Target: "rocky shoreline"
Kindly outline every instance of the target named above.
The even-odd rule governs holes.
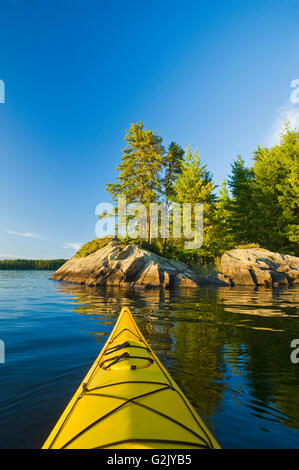
[[[72,258],[62,265],[50,278],[51,279],[91,286],[114,286],[147,289],[148,288],[162,288],[169,289],[181,287],[190,288],[197,288],[201,286],[223,286],[246,285],[250,286],[261,285],[291,285],[299,282],[299,258],[288,255],[282,255],[258,248],[232,250],[224,254],[221,259],[221,272],[215,272],[215,275],[208,277],[199,275],[193,271],[184,263],[167,259],[157,255],[136,245],[127,245],[117,241],[112,241],[106,246],[83,258]]]
[[[168,289],[178,287],[197,287],[200,285],[206,285],[207,280],[199,277],[185,264],[177,261],[166,259],[136,245],[126,245],[116,241],[111,241],[109,244],[90,255],[83,258],[73,258],[69,260],[54,273],[50,278],[53,279],[82,284],[90,286],[114,286],[138,288],[155,288],[162,287]],[[224,286],[224,282],[215,277],[208,282]]]
[[[299,283],[299,258],[294,256],[275,253],[265,249],[259,248],[252,248],[250,249],[234,249],[222,255],[221,260],[221,270],[226,279],[233,285],[249,285],[253,286],[258,285],[272,286],[281,285],[290,285]]]

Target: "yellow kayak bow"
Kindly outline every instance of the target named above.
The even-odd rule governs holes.
[[[124,307],[111,334],[101,352],[63,413],[44,445],[44,449],[177,449],[196,449],[219,448],[218,444],[188,400],[158,359],[141,333],[132,316],[129,308]]]

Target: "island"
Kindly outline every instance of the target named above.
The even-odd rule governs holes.
[[[221,270],[213,273],[206,275],[196,272],[183,262],[167,259],[137,245],[133,244],[127,244],[117,240],[106,241],[106,245],[85,256],[75,256],[62,265],[50,278],[56,280],[69,282],[91,286],[114,286],[146,289],[151,288],[196,288],[209,285],[220,286],[226,286],[245,285],[249,286],[262,285],[266,286],[291,285],[299,282],[299,258],[294,256],[277,254],[265,249],[255,248],[230,250],[222,255],[220,265]]]

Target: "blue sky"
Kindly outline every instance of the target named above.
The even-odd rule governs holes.
[[[98,203],[111,200],[105,191],[105,184],[114,181],[126,130],[132,122],[141,120],[147,128],[158,130],[166,147],[172,139],[184,147],[189,144],[200,151],[202,160],[213,174],[217,185],[230,171],[230,165],[239,153],[249,163],[256,146],[274,143],[283,120],[289,117],[294,125],[299,124],[298,107],[290,103],[291,81],[299,77],[299,1],[189,1],[111,2],[92,0],[7,0],[1,2],[0,29],[0,78],[5,82],[5,103],[0,105],[0,161],[1,165],[0,202],[0,257],[49,258],[72,256],[76,245],[95,238],[95,208]]]

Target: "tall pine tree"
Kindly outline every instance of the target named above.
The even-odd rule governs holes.
[[[164,190],[165,200],[167,207],[169,202],[174,195],[174,185],[178,176],[182,173],[182,167],[183,163],[184,151],[179,145],[174,142],[171,142],[168,148],[168,151],[165,155],[163,161],[165,169],[165,175],[163,180],[164,186]]]
[[[237,159],[232,165],[232,172],[228,179],[228,185],[232,194],[232,198],[229,203],[229,223],[237,243],[244,244],[255,241],[255,228],[256,226],[254,220],[256,215],[253,197],[253,180],[254,176],[252,170],[245,166],[245,162],[239,155]]]
[[[165,169],[164,173],[163,184],[164,201],[166,206],[166,210],[169,211],[169,204],[171,200],[175,195],[174,186],[178,177],[182,172],[182,168],[184,153],[184,151],[179,145],[172,141],[169,146],[168,150],[163,159],[163,164]],[[167,238],[163,238],[163,250],[162,252],[165,256],[167,242]]]
[[[186,150],[184,160],[182,164],[182,171],[179,175],[174,186],[174,194],[173,201],[181,204],[188,203],[194,204],[199,203],[203,203],[203,245],[201,249],[197,250],[192,250],[192,253],[189,253],[191,262],[197,261],[199,257],[210,257],[211,253],[210,248],[213,241],[213,229],[212,225],[214,209],[215,197],[214,191],[215,187],[212,177],[206,166],[201,164],[200,156],[197,150],[193,151],[189,146]],[[184,241],[181,241],[180,247]]]
[[[118,183],[106,184],[106,189],[113,197],[116,200],[119,195],[126,195],[128,203],[139,202],[147,205],[151,202],[157,201],[162,189],[159,174],[162,168],[164,149],[162,145],[162,138],[152,131],[145,129],[142,122],[138,122],[135,124],[131,124],[130,128],[126,131],[125,139],[127,143],[127,147],[122,152],[121,162],[117,169],[119,176],[117,177]]]
[[[182,170],[177,179],[174,185],[174,201],[181,204],[186,203],[197,203],[210,204],[215,201],[215,196],[213,192],[215,186],[212,180],[212,176],[205,165],[201,164],[200,156],[198,152],[190,147],[188,147],[185,153],[185,157],[182,163]]]
[[[162,168],[164,149],[162,145],[162,138],[152,131],[144,128],[142,121],[132,124],[126,132],[125,139],[127,143],[126,147],[122,152],[121,162],[117,169],[119,175],[117,178],[118,182],[105,185],[107,190],[112,196],[116,202],[118,195],[126,196],[127,200],[127,204],[138,202],[143,204],[148,208],[151,202],[157,201],[162,191],[160,172]],[[150,228],[148,222],[148,234]]]
[[[217,244],[215,241],[215,255],[219,255],[228,250],[233,248],[235,243],[235,235],[232,230],[230,222],[231,212],[231,200],[228,189],[226,179],[222,180],[215,205],[214,230],[215,228],[215,240],[217,240]]]
[[[293,131],[286,127],[285,132],[282,136],[279,144],[271,148],[258,148],[254,155],[254,163],[253,167],[254,181],[254,198],[257,211],[255,219],[256,227],[258,231],[257,236],[261,244],[268,249],[283,252],[298,253],[299,227],[299,132]]]

